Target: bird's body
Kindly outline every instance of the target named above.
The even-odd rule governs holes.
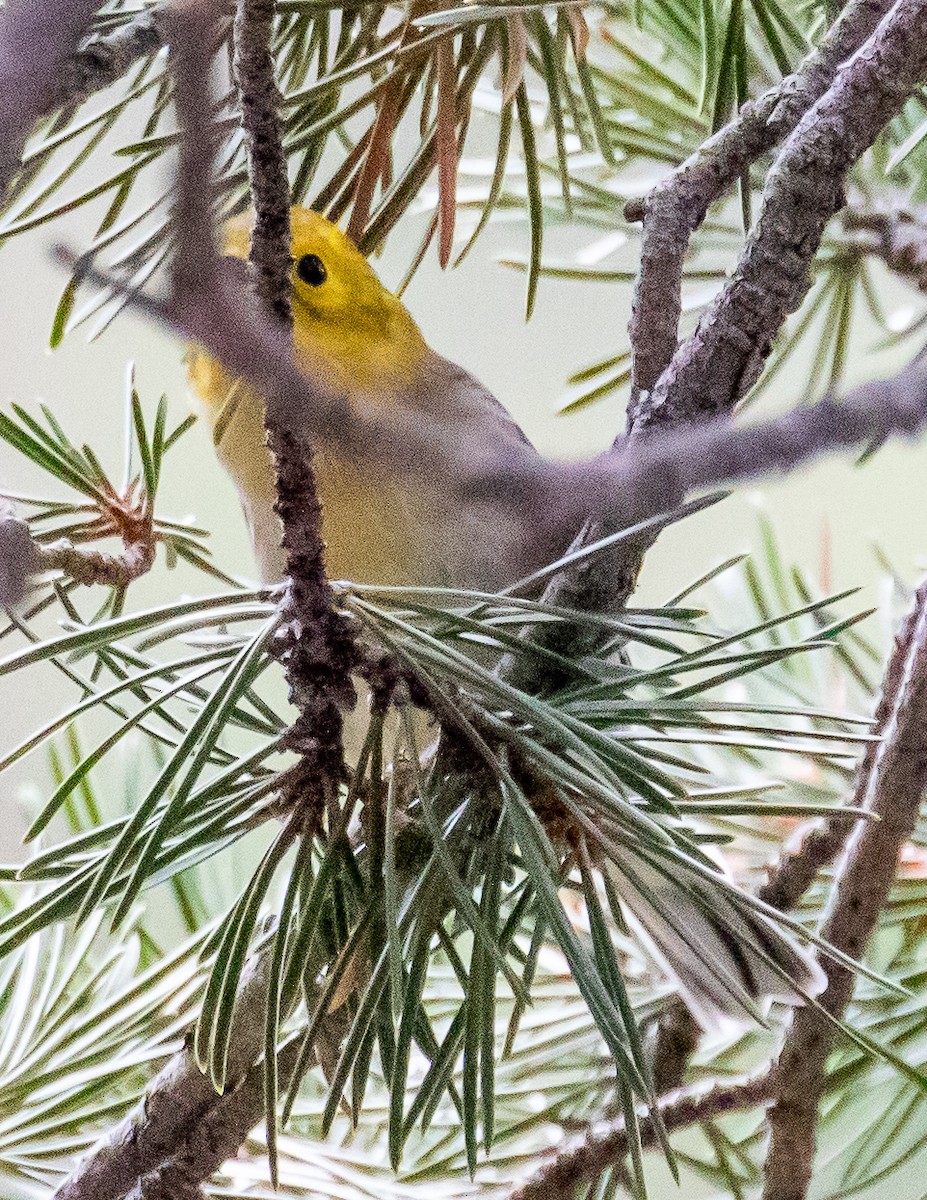
[[[493,396],[466,371],[431,350],[405,306],[382,285],[370,266],[340,230],[313,212],[292,210],[294,277],[293,300],[295,353],[300,364],[323,386],[352,400],[433,418],[513,454],[534,454],[520,430]],[[468,535],[467,521],[436,482],[398,477],[383,469],[346,462],[331,446],[315,445],[314,466],[322,507],[327,569],[331,578],[392,585],[505,584],[512,580],[493,576],[493,554],[478,555],[478,539]],[[264,447],[263,403],[255,393],[230,379],[214,360],[195,352],[190,359],[190,379],[214,434],[218,456],[236,483],[252,534],[258,568],[265,581],[279,580],[284,570],[279,523],[273,511],[274,477],[270,455]],[[227,234],[227,252],[244,258],[248,251],[248,228],[236,222]],[[535,555],[538,566],[545,553]]]
[[[348,399],[438,422],[495,452],[495,457],[535,455],[524,435],[493,396],[467,372],[431,350],[404,305],[384,288],[362,255],[337,228],[315,213],[292,210],[294,343],[297,360],[311,378]],[[314,465],[322,509],[327,571],[332,578],[387,585],[496,587],[511,582],[498,566],[514,559],[494,554],[484,512],[477,518],[472,505],[458,506],[440,480],[345,461],[331,445],[314,445]],[[712,898],[704,881],[662,875],[630,853],[624,871],[616,864],[619,892],[683,987],[696,1013],[748,1015],[755,999],[773,993],[791,994],[790,982],[807,991],[818,991],[821,975],[815,964],[764,915],[747,911],[722,891]],[[284,574],[280,524],[273,509],[275,493],[273,466],[264,440],[263,401],[203,353],[190,354],[190,379],[213,432],[219,458],[236,483],[251,531],[260,574],[270,583]],[[228,232],[227,252],[242,258],[248,256],[248,226],[235,222]],[[563,547],[534,543],[520,561],[528,569],[552,560]],[[347,752],[361,741],[367,720],[347,720]],[[523,531],[507,530],[502,516],[492,512],[491,533],[503,541]]]

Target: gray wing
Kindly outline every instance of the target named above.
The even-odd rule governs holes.
[[[468,371],[442,356],[432,353],[425,368],[420,374],[413,393],[410,397],[410,407],[450,423],[460,422],[466,425],[476,425],[485,436],[490,436],[490,431],[498,435],[500,441],[533,454],[537,453],[527,437],[502,403]]]
[[[525,528],[523,514],[488,495],[480,501],[470,495],[464,504],[449,479],[434,477],[428,490],[429,518],[417,525],[433,543],[423,551],[425,560],[444,561],[449,581],[459,585],[496,589],[510,583],[556,557],[561,547],[548,545],[535,527]],[[460,434],[462,440],[470,436],[489,458],[512,465],[513,472],[519,462],[536,461],[539,455],[516,422],[496,397],[466,370],[439,355],[431,354],[406,402],[410,409]]]

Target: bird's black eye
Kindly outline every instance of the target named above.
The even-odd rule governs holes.
[[[319,287],[327,278],[327,271],[321,259],[316,254],[307,254],[299,258],[296,265],[296,272],[300,280],[313,287]]]

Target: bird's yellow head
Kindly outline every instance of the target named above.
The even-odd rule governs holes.
[[[291,215],[294,338],[298,355],[308,371],[325,371],[331,384],[350,393],[364,392],[375,402],[407,384],[417,371],[427,351],[422,335],[402,303],[384,287],[366,259],[340,229],[315,212],[293,207]],[[230,223],[226,236],[226,252],[237,257],[248,257],[250,221],[244,219]]]

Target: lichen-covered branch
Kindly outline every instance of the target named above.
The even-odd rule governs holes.
[[[634,419],[634,429],[728,413],[758,378],[773,341],[788,315],[799,307],[810,285],[810,267],[827,223],[844,203],[844,184],[849,169],[927,77],[927,0],[897,0],[870,38],[837,72],[832,85],[795,126],[766,180],[761,213],[730,280],[704,313],[695,332],[682,344],[646,399],[641,397]]]
[[[832,83],[838,68],[871,34],[893,0],[853,0],[818,47],[795,72],[754,101],[746,102],[735,119],[712,137],[642,201],[630,201],[625,210],[628,219],[643,221],[641,261],[633,302],[631,328],[633,355],[632,397],[628,409],[628,429],[635,427],[640,402],[654,387],[676,352],[680,316],[683,261],[692,236],[702,223],[710,205],[735,183],[745,169],[783,140]]]
[[[927,582],[918,588],[914,603],[897,636],[876,715],[877,741],[870,744],[856,779],[854,802],[880,818],[856,826],[836,871],[836,890],[822,934],[831,945],[854,958],[863,956],[896,876],[899,853],[915,827],[927,777]],[[770,1112],[771,1141],[766,1163],[764,1200],[803,1200],[810,1180],[815,1149],[818,1107],[825,1085],[827,1061],[834,1041],[834,1027],[811,1005],[796,1011],[777,1065],[775,1100]],[[832,1018],[841,1018],[853,994],[854,975],[844,964],[827,957],[821,962],[829,983],[817,1002]]]
[[[606,1168],[622,1161],[628,1153],[629,1143],[624,1118],[586,1134],[578,1144],[560,1153],[529,1181],[511,1193],[509,1200],[574,1200],[582,1184],[589,1186]],[[704,1087],[683,1090],[665,1098],[658,1109],[664,1130],[669,1133],[733,1112],[751,1109],[767,1103],[772,1093],[772,1076],[764,1075],[758,1078],[729,1084],[706,1091]],[[641,1143],[646,1150],[657,1142],[657,1131],[653,1120],[645,1116],[641,1123]]]

